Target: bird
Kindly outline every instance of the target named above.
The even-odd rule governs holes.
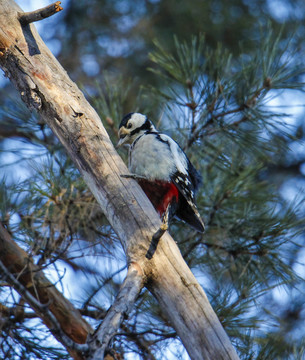
[[[131,112],[124,116],[120,123],[118,132],[119,140],[117,147],[124,145],[129,145],[128,166],[131,175],[127,175],[122,177],[131,177],[137,180],[139,184],[151,202],[161,218],[169,214],[170,219],[175,216],[188,224],[193,228],[200,232],[204,233],[204,225],[195,203],[195,194],[202,182],[201,174],[197,171],[179,145],[169,136],[158,131],[146,115],[135,112]]]

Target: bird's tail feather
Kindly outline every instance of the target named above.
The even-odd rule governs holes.
[[[205,227],[200,215],[195,205],[191,203],[184,199],[183,204],[180,204],[180,205],[177,210],[175,215],[179,218],[187,223],[198,231],[203,233],[205,229]]]

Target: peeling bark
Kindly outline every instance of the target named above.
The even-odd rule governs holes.
[[[120,174],[128,174],[126,167],[115,150],[102,123],[97,114],[42,41],[32,24],[22,27],[18,20],[20,9],[12,0],[0,0],[0,66],[16,87],[25,103],[31,108],[37,110],[41,117],[57,136],[76,165],[120,239],[129,263],[133,262],[139,265],[147,281],[147,286],[157,299],[162,309],[179,335],[191,358],[195,360],[204,359],[238,359],[237,355],[202,289],[184,261],[176,244],[167,232],[163,235],[151,260],[145,257],[153,236],[160,227],[161,222],[153,207],[135,180],[122,178]]]

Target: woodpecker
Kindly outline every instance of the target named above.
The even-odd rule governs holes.
[[[175,216],[184,221],[200,232],[204,232],[204,225],[199,213],[195,204],[195,194],[202,181],[201,176],[180,147],[172,138],[165,134],[158,132],[150,120],[145,115],[138,113],[128,113],[122,120],[119,127],[119,140],[117,147],[126,144],[130,145],[129,150],[128,168],[132,174],[130,177],[134,177],[150,200],[162,219],[169,208],[170,217]]]

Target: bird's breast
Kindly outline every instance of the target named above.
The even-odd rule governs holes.
[[[134,146],[132,146],[130,150],[129,165],[129,169],[132,173],[146,177],[147,179],[154,180],[170,181],[171,175],[176,171],[176,167],[170,150],[167,144],[163,143],[159,141],[152,135],[145,135],[139,139]]]

